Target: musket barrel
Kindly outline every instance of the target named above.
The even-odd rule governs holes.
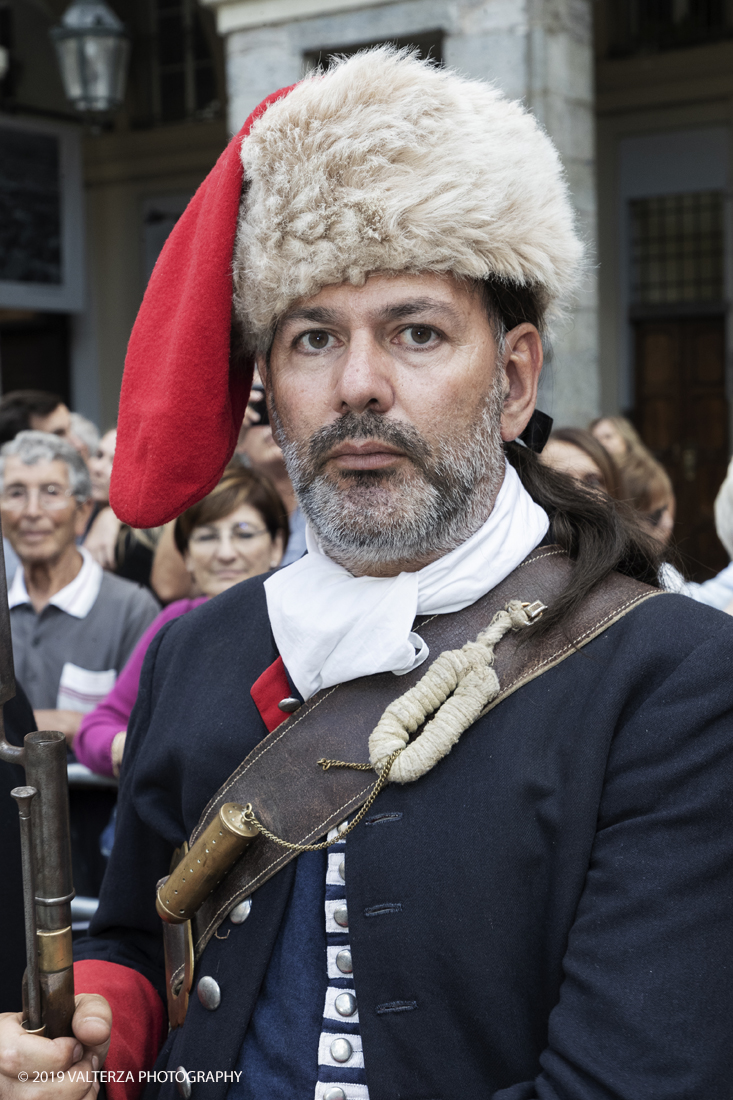
[[[23,747],[9,743],[5,735],[1,707],[15,695],[12,641],[2,543],[0,539],[0,760],[25,767],[27,785],[37,791],[30,806],[30,820],[32,836],[32,868],[35,879],[36,934],[27,942],[38,964],[42,1020],[47,1037],[54,1038],[72,1034],[71,1023],[74,1010],[74,995],[70,903],[74,895],[72,876],[65,737],[59,731],[26,734]],[[33,980],[30,966],[26,982],[29,1022]]]
[[[58,731],[43,731],[27,734],[24,740],[26,781],[38,791],[32,809],[37,928],[37,942],[45,1034],[51,1038],[72,1034],[71,1025],[74,1003],[71,916],[71,901],[74,896],[72,873],[65,736]]]
[[[35,896],[35,880],[32,841],[31,803],[37,792],[35,788],[28,786],[20,786],[11,790],[11,796],[16,800],[19,813],[23,890],[27,969],[26,974],[27,996],[27,1019],[23,1022],[27,1030],[36,1033],[42,1030],[42,1015],[39,974]]]

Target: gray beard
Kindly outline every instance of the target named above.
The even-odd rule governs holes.
[[[289,439],[275,409],[271,409],[275,437],[283,452],[286,467],[301,507],[327,555],[352,572],[364,574],[376,566],[421,562],[438,558],[459,546],[487,520],[504,475],[504,453],[499,429],[506,381],[498,370],[493,386],[473,422],[432,448],[414,427],[369,411],[362,414],[346,413],[340,420],[317,431],[306,442]],[[374,439],[397,447],[412,461],[407,470],[342,471],[335,475],[324,472],[327,455],[341,442]]]

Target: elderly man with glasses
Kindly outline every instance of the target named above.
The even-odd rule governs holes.
[[[8,593],[16,674],[30,697],[39,727],[62,730],[71,744],[84,715],[107,695],[138,640],[160,609],[148,590],[104,571],[76,541],[83,532],[92,506],[90,477],[83,459],[70,444],[56,436],[36,431],[24,431],[0,450],[0,508],[3,530],[21,562]]]

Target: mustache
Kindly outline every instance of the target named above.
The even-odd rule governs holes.
[[[413,426],[387,419],[381,414],[367,411],[361,414],[347,412],[337,421],[320,429],[310,438],[307,448],[307,459],[313,471],[317,474],[323,468],[332,450],[341,443],[368,440],[383,442],[401,451],[426,475],[430,469],[431,447]]]

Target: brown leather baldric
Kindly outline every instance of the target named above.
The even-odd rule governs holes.
[[[301,845],[315,842],[364,803],[375,781],[374,773],[334,768],[324,771],[317,765],[320,758],[368,762],[368,738],[386,707],[416,683],[427,669],[425,665],[400,678],[388,673],[357,679],[319,692],[257,745],[209,802],[191,838],[191,846],[227,802],[251,803],[259,821],[274,834]],[[644,600],[659,593],[655,589],[614,572],[597,586],[579,609],[558,627],[537,637],[508,634],[497,646],[494,665],[502,688],[484,714],[517,689],[579,649]],[[498,586],[463,611],[420,619],[415,627],[429,646],[432,660],[445,650],[460,648],[488,625],[495,613],[513,599],[554,606],[569,583],[573,564],[557,546],[539,547]],[[192,922],[196,960],[228,913],[298,854],[260,835],[203,903]],[[175,967],[171,978],[179,985],[183,967]]]

